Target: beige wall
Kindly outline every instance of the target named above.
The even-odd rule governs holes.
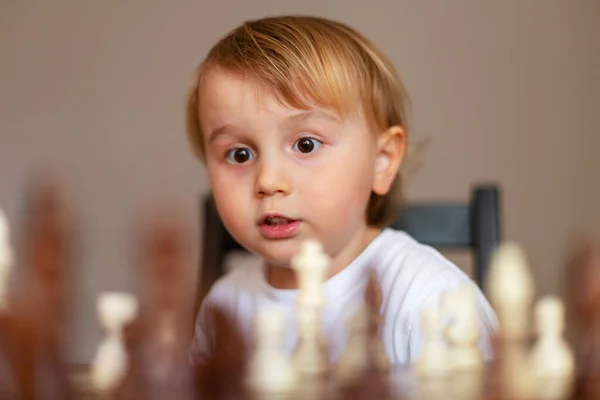
[[[540,294],[556,292],[560,288],[561,252],[571,233],[581,228],[600,231],[600,186],[598,182],[600,140],[597,128],[600,123],[600,2],[595,0],[419,1],[377,1],[368,6],[360,0],[340,1],[175,1],[141,0],[90,2],[59,0],[51,1],[0,1],[0,204],[16,223],[25,180],[36,167],[54,167],[65,179],[80,215],[83,257],[74,291],[73,360],[88,361],[101,334],[95,319],[94,298],[103,290],[132,288],[131,262],[135,217],[145,207],[166,197],[179,201],[195,229],[197,225],[197,197],[207,189],[204,172],[189,152],[184,136],[183,103],[190,72],[217,38],[244,19],[279,13],[308,13],[332,17],[349,23],[380,44],[397,65],[413,98],[414,136],[432,139],[425,166],[409,188],[409,198],[465,199],[470,185],[478,181],[500,181],[504,191],[505,237],[519,242],[527,249]]]

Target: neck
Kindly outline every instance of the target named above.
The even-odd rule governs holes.
[[[326,277],[328,279],[340,272],[365,250],[366,247],[381,233],[381,229],[376,227],[367,227],[358,234],[354,235],[346,246],[334,255],[329,255],[332,257],[331,264]],[[283,266],[266,262],[265,274],[267,282],[273,287],[279,289],[298,289],[298,283],[296,275],[294,271],[289,265]]]

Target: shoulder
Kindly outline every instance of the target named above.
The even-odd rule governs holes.
[[[420,297],[427,292],[427,288],[433,290],[439,286],[457,285],[471,280],[463,271],[432,247],[420,243],[405,232],[387,228],[382,233],[378,247],[376,264],[380,276],[385,283],[405,292],[417,291]]]
[[[380,281],[385,297],[384,301],[388,308],[388,312],[399,312],[408,330],[414,321],[413,314],[418,314],[423,306],[433,301],[447,291],[455,289],[464,284],[471,281],[467,274],[446,258],[434,248],[420,243],[404,232],[391,229],[386,229],[383,233],[379,245],[380,249],[377,253],[377,268]]]
[[[420,243],[403,231],[387,229],[382,234],[378,256],[377,268],[384,296],[384,308],[385,318],[393,322],[388,328],[401,362],[411,362],[418,350],[422,339],[420,320],[423,310],[428,307],[439,306],[444,296],[468,283],[473,284],[472,279],[463,271],[434,248]],[[481,348],[487,353],[489,336],[496,329],[497,323],[495,314],[481,290],[477,287],[477,308],[479,312],[482,332]]]

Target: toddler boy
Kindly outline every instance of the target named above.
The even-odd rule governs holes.
[[[213,47],[200,67],[189,97],[187,114],[188,134],[195,151],[206,167],[218,212],[226,228],[237,241],[265,262],[261,268],[242,266],[218,281],[205,299],[205,303],[218,305],[232,314],[249,341],[255,314],[259,307],[275,303],[286,309],[289,317],[284,344],[287,352],[292,353],[297,337],[295,316],[297,281],[289,260],[299,252],[301,242],[309,238],[319,240],[332,261],[324,287],[328,302],[323,315],[324,329],[332,362],[340,356],[345,344],[348,315],[361,304],[367,268],[375,268],[382,291],[382,342],[391,363],[409,363],[415,360],[423,340],[419,318],[424,307],[438,303],[443,294],[470,281],[464,273],[435,250],[417,242],[406,233],[387,228],[401,205],[401,183],[399,171],[405,153],[407,138],[406,94],[398,74],[389,59],[374,45],[354,30],[340,23],[316,17],[283,16],[266,18],[245,23],[227,35]],[[477,292],[482,332],[479,345],[486,359],[491,355],[490,337],[496,325],[495,315],[482,293]],[[211,338],[202,307],[197,318],[192,357],[199,363],[211,352]]]

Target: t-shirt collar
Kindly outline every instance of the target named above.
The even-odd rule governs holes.
[[[380,252],[382,245],[385,241],[385,237],[390,234],[390,229],[385,227],[367,246],[348,266],[335,275],[325,281],[323,287],[326,298],[336,298],[347,294],[352,291],[358,290],[366,285],[368,271],[371,267],[375,268],[376,259]],[[293,302],[299,293],[299,289],[278,289],[273,287],[266,281],[264,272],[261,274],[261,286],[267,297],[279,302]]]

